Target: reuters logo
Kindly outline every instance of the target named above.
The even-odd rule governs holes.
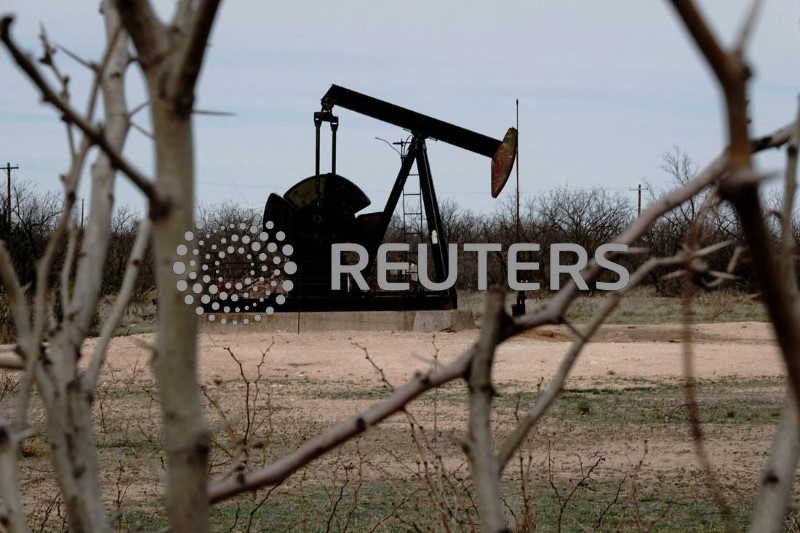
[[[207,315],[208,321],[235,325],[252,323],[250,318],[225,318],[226,313],[244,313],[253,314],[252,319],[257,322],[262,320],[263,314],[272,315],[276,308],[284,303],[288,294],[294,287],[293,281],[289,278],[297,272],[297,266],[290,258],[294,251],[292,245],[285,242],[286,236],[284,232],[277,229],[272,221],[262,224],[259,216],[247,222],[230,223],[213,219],[196,222],[195,231],[186,231],[183,240],[176,248],[177,259],[173,264],[173,271],[179,278],[175,287],[183,296],[184,304],[193,307],[198,316]]]

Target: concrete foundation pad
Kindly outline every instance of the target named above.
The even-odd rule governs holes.
[[[260,314],[260,320],[256,320],[256,315],[251,313],[238,313],[216,314],[213,321],[210,321],[208,315],[204,315],[201,325],[201,331],[212,332],[246,331],[249,329],[261,331],[337,331],[409,331],[413,329],[416,311],[350,311],[344,312],[277,313],[272,315]]]
[[[209,314],[203,315],[200,327],[201,331],[218,333],[240,331],[299,331],[311,331],[415,331],[422,332],[459,331],[476,327],[471,311],[467,310],[446,310],[444,311],[359,311],[335,312],[283,313],[277,313],[272,315],[248,313],[238,313],[216,314],[213,320],[209,320]]]
[[[467,310],[443,310],[441,311],[420,311],[416,312],[413,328],[414,331],[423,332],[458,331],[476,328],[475,322],[471,311]]]

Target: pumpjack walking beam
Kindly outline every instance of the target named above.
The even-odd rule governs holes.
[[[446,122],[337,85],[333,84],[321,100],[323,112],[330,112],[334,106],[339,106],[406,129],[416,136],[435,139],[490,158],[492,162],[491,169],[492,196],[497,197],[508,179],[515,161],[517,145],[517,132],[515,128],[509,128],[503,140],[498,140]]]
[[[329,111],[336,105],[409,130],[413,133],[417,133],[426,137],[431,137],[446,143],[492,158],[501,144],[501,141],[381,100],[334,84],[322,98],[322,108]]]

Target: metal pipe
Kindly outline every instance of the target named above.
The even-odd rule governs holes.
[[[315,175],[318,175],[320,172],[320,136],[321,118],[318,113],[314,113],[314,122],[316,134],[315,151],[316,158],[315,159]]]
[[[331,171],[334,175],[336,172],[337,142],[338,118],[334,116],[331,118],[332,144],[332,169]]]

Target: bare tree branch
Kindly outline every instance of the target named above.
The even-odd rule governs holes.
[[[497,532],[506,530],[500,496],[500,466],[492,451],[491,410],[495,393],[492,383],[492,370],[495,350],[503,337],[504,324],[509,319],[504,310],[504,293],[498,290],[492,290],[487,295],[484,322],[471,364],[467,380],[469,395],[469,439],[466,450],[471,466],[482,531]]]
[[[166,29],[155,13],[149,0],[114,0],[115,5],[136,48],[138,55],[137,59],[142,68],[146,73],[157,65],[164,57],[165,51],[168,46]]]
[[[23,359],[17,355],[5,353],[0,353],[0,368],[12,370],[21,370],[25,368],[25,364]],[[12,345],[13,349],[16,349],[16,345]]]
[[[762,297],[775,332],[787,370],[789,381],[788,391],[794,393],[794,401],[786,405],[800,406],[800,315],[795,297],[797,292],[784,286],[786,268],[781,268],[781,263],[775,261],[775,251],[764,223],[757,184],[748,179],[755,174],[747,141],[749,124],[747,113],[747,82],[750,72],[743,59],[744,50],[740,48],[730,53],[722,52],[714,37],[705,32],[705,23],[695,9],[691,0],[673,0],[673,4],[713,70],[724,93],[728,122],[729,151],[731,159],[731,176],[721,185],[721,191],[726,199],[730,201],[739,216],[750,251],[756,277],[762,290]],[[770,499],[771,509],[763,506],[758,510],[759,528],[753,531],[781,531],[789,499],[779,495]],[[778,475],[793,476],[793,471],[772,472],[762,480],[762,486],[779,483]],[[794,457],[791,452],[780,458],[785,468]],[[744,27],[751,26],[757,5],[752,8]],[[750,32],[749,27],[742,32],[739,44],[744,45]],[[798,440],[796,431],[785,438]],[[792,407],[786,409],[785,417],[791,416]],[[773,529],[760,529],[762,523],[767,524]],[[782,426],[792,429],[792,420]]]
[[[749,9],[746,15],[735,42],[734,50],[741,55],[746,47],[754,26],[764,2],[761,0],[751,0]]]
[[[800,144],[800,104],[798,109],[796,126],[787,145],[787,156],[784,185],[783,204],[781,215],[781,267],[783,271],[783,282],[786,288],[792,291],[792,296],[797,305],[798,293],[796,271],[796,245],[792,229],[792,221],[794,214],[794,202],[797,184],[798,148]]]
[[[576,338],[562,361],[551,382],[528,412],[520,419],[517,427],[503,444],[498,454],[498,460],[501,470],[505,467],[522,444],[530,431],[548,410],[561,391],[571,370],[585,346],[608,317],[617,307],[626,294],[644,280],[651,271],[659,267],[682,264],[685,260],[685,254],[681,253],[669,258],[651,258],[642,265],[631,275],[629,283],[625,289],[609,294],[588,325],[581,331],[576,333]],[[714,251],[714,249],[703,251],[704,254]]]
[[[756,501],[749,531],[756,533],[764,531],[776,532],[783,530],[786,511],[789,507],[794,486],[794,477],[800,457],[800,411],[796,400],[797,394],[790,383],[787,387],[780,420],[775,431],[769,456],[763,472],[759,491]],[[800,141],[800,121],[799,119],[791,139],[787,146],[787,163],[784,190],[784,200],[781,218],[782,233],[781,266],[783,275],[782,282],[786,290],[790,292],[796,308],[799,304],[796,276],[796,248],[792,228],[793,207],[796,190],[796,179],[798,152]],[[797,114],[800,118],[800,106]]]
[[[89,201],[90,208],[87,221],[83,229],[83,236],[76,274],[75,286],[70,305],[64,308],[73,327],[64,330],[72,345],[81,344],[92,321],[100,295],[106,257],[109,249],[111,220],[114,206],[114,189],[116,178],[116,171],[108,155],[100,152],[91,168],[91,185]],[[106,27],[107,45],[100,68],[96,71],[90,100],[96,100],[96,92],[101,88],[104,114],[106,118],[105,136],[110,144],[117,152],[121,152],[128,135],[130,123],[127,117],[127,107],[125,95],[126,72],[129,62],[127,33],[123,30],[116,10],[105,2],[102,7]],[[93,107],[89,106],[86,113],[91,115]]]
[[[24,294],[18,278],[14,269],[12,261],[6,247],[5,242],[0,241],[0,282],[4,288],[8,299],[14,323],[16,329],[19,349],[24,350],[21,354],[25,357],[30,357],[23,352],[27,346],[28,339],[31,334],[31,328],[29,312],[30,312],[25,300]],[[22,342],[21,346],[19,343],[20,339]]]
[[[44,99],[60,111],[67,121],[76,125],[91,142],[107,154],[113,165],[131,180],[151,202],[151,209],[158,210],[164,208],[163,203],[157,194],[152,182],[135,168],[116,150],[112,147],[101,128],[95,127],[60,98],[41,74],[31,59],[18,48],[10,36],[10,26],[13,21],[13,17],[5,17],[0,22],[0,39],[6,47],[17,64],[28,76],[31,81],[38,87]]]
[[[632,245],[647,232],[654,222],[664,214],[674,209],[707,187],[717,182],[727,175],[729,162],[727,153],[718,156],[713,160],[691,180],[668,194],[658,201],[653,203],[619,236],[612,242]],[[565,287],[545,303],[542,312],[547,312],[549,323],[557,323],[561,312],[578,294],[578,286],[571,280]],[[795,121],[768,135],[749,142],[751,151],[757,152],[782,146],[788,141],[794,130]],[[515,328],[526,329],[540,325],[538,313],[534,315],[528,314],[515,319]],[[595,279],[602,269],[592,260],[584,273],[586,281]]]
[[[728,60],[726,53],[718,43],[718,40],[695,5],[691,0],[672,0],[672,4],[684,22],[685,29],[687,29],[694,41],[708,61],[717,78],[723,78],[727,76],[728,70],[727,64]]]
[[[0,491],[6,512],[0,511],[0,518],[4,526],[8,528],[10,533],[24,533],[28,531],[18,476],[18,454],[19,438],[10,432],[8,428],[0,417]]]
[[[16,341],[25,357],[25,368],[18,390],[13,430],[20,434],[25,426],[32,383],[36,383],[45,408],[53,467],[64,497],[71,530],[109,531],[109,523],[100,488],[100,469],[92,425],[91,401],[93,389],[85,389],[77,378],[79,353],[95,309],[102,278],[108,234],[108,217],[113,205],[113,184],[114,168],[110,163],[120,152],[128,127],[124,99],[114,97],[124,94],[124,70],[128,67],[126,42],[120,39],[119,19],[116,10],[105,11],[108,48],[96,73],[87,108],[87,117],[80,117],[70,106],[66,98],[55,94],[31,60],[14,46],[8,31],[11,18],[0,21],[1,38],[20,67],[43,92],[45,99],[64,113],[66,122],[76,124],[84,133],[80,149],[72,149],[72,160],[69,171],[63,178],[64,200],[59,219],[36,266],[36,289],[33,300],[33,325],[31,334]],[[50,319],[49,294],[49,278],[55,253],[68,226],[72,222],[75,193],[89,149],[98,140],[91,137],[92,131],[100,136],[101,151],[92,170],[92,201],[87,232],[81,246],[75,290],[69,306],[65,306],[63,320],[52,330],[45,329]],[[91,130],[90,120],[101,86],[109,131]],[[67,250],[67,259],[62,271],[62,298],[66,301],[76,243],[73,237]],[[42,37],[48,64],[58,74],[47,39],[44,33]],[[44,340],[53,334],[52,342],[46,347]],[[57,74],[64,86],[67,78]]]
[[[404,406],[424,392],[460,377],[467,371],[476,347],[472,346],[451,363],[436,370],[417,375],[409,383],[397,388],[392,395],[356,416],[340,422],[316,437],[308,440],[296,450],[262,469],[240,474],[234,478],[220,481],[211,485],[209,489],[209,498],[212,503],[221,501],[239,493],[280,482],[297,470],[325,453],[365,431],[370,427],[403,410]]]
[[[227,499],[237,494],[280,482],[296,471],[321,455],[365,431],[369,427],[402,410],[410,401],[429,390],[463,376],[469,368],[476,349],[474,344],[452,362],[437,369],[415,377],[408,383],[396,389],[392,395],[356,416],[341,422],[306,442],[296,450],[264,468],[241,474],[234,479],[214,481],[209,488],[209,500],[214,503]],[[721,179],[726,174],[728,161],[726,155],[720,155],[690,181],[651,205],[615,242],[629,244],[635,243],[661,215],[672,210],[705,188]],[[500,338],[501,341],[530,329],[544,325],[562,323],[563,314],[578,294],[575,282],[570,282],[541,308],[533,313],[515,318],[510,328],[506,328]],[[793,123],[765,137],[752,141],[752,148],[756,151],[782,146],[787,142],[794,127]],[[601,269],[595,265],[586,269],[583,274],[584,280],[591,283],[599,274]]]
[[[90,91],[90,97],[87,103],[85,115],[87,122],[92,123],[96,106],[97,96],[99,93],[99,89],[103,83],[105,74],[116,48],[119,42],[122,46],[127,46],[126,39],[122,37],[124,33],[121,26],[116,26],[112,35],[108,43],[104,54],[99,65],[94,65],[95,75],[93,81],[93,85]]]
[[[712,36],[704,31],[705,23],[695,9],[691,0],[672,0],[675,6],[717,76],[726,98],[726,108],[728,113],[731,167],[731,176],[723,182],[721,189],[724,197],[730,201],[742,221],[742,227],[753,258],[753,265],[770,319],[774,326],[791,382],[796,393],[800,396],[800,328],[796,328],[800,320],[789,293],[783,289],[781,282],[782,278],[774,260],[775,254],[764,224],[757,186],[740,179],[753,174],[750,143],[747,139],[748,121],[746,114],[746,92],[747,70],[740,56],[722,53],[726,60],[722,61],[716,52],[719,48]]]
[[[731,169],[734,175],[728,182],[736,181],[752,174],[748,130],[746,83],[751,74],[743,59],[743,50],[735,50],[731,53],[726,52],[721,46],[692,0],[672,0],[673,5],[683,21],[685,27],[704,56],[719,82],[725,98],[728,120],[728,138],[730,145]]]
[[[795,473],[800,455],[800,414],[797,407],[794,391],[787,388],[780,420],[776,429],[768,459],[763,471],[759,490],[749,529],[751,533],[772,532],[781,532],[784,528],[786,511],[789,507],[794,486]]]
[[[696,393],[694,363],[694,348],[692,335],[694,286],[697,261],[689,255],[684,263],[681,298],[682,310],[682,354],[685,402],[695,454],[701,467],[705,483],[720,511],[725,529],[730,533],[736,531],[730,506],[721,487],[706,446],[701,422]],[[701,206],[698,216],[690,225],[685,248],[691,252],[698,249],[702,242],[709,236],[702,226],[709,214],[716,210],[712,207],[717,195],[708,195]]]
[[[145,218],[140,223],[136,238],[129,259],[121,286],[111,310],[103,323],[101,331],[94,349],[90,365],[85,375],[86,386],[88,390],[94,390],[107,353],[109,343],[127,307],[135,287],[142,260],[148,246],[150,235],[151,223],[149,219]]]
[[[62,267],[60,283],[61,285],[60,290],[62,309],[67,310],[69,307],[69,288],[72,271],[72,266],[75,260],[79,230],[73,223],[69,230],[68,245],[63,267]]]
[[[167,28],[158,21],[149,0],[115,0],[123,22],[135,45],[147,84],[155,151],[156,187],[160,196],[168,201],[168,207],[153,217],[153,246],[156,264],[156,283],[158,294],[158,331],[152,366],[159,390],[164,433],[163,441],[168,472],[165,494],[167,511],[172,529],[183,531],[202,531],[208,529],[208,471],[209,438],[198,387],[197,342],[197,315],[183,303],[183,297],[174,290],[174,276],[169,267],[176,257],[175,246],[194,223],[194,146],[191,110],[196,81],[206,49],[205,43],[216,13],[216,2],[201,2],[191,20],[178,20]],[[180,13],[186,14],[193,10],[187,1],[178,7]]]
[[[186,113],[191,113],[194,103],[194,89],[199,75],[212,26],[221,0],[200,0],[192,15],[192,21],[188,28],[188,34],[175,60],[175,64],[168,87],[169,92],[179,110]]]

